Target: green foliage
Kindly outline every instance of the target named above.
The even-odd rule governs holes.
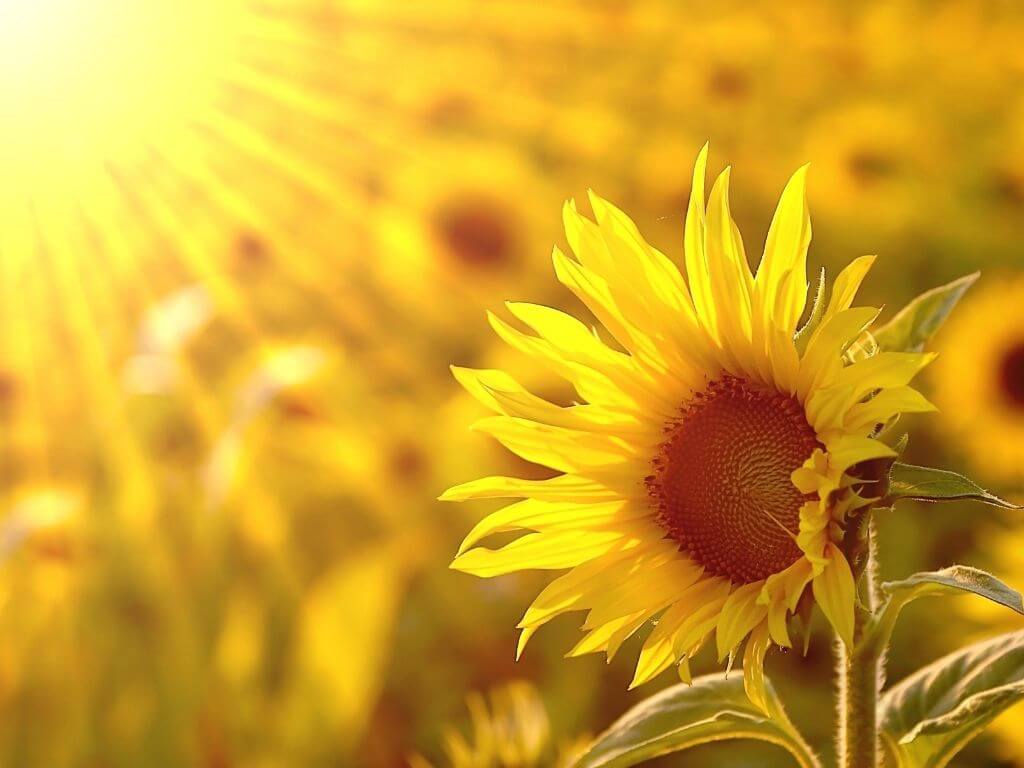
[[[891,503],[901,499],[911,499],[936,502],[941,501],[973,500],[1009,509],[1016,509],[1020,507],[989,492],[968,478],[950,471],[895,462],[892,466],[889,479],[889,490],[887,502]]]
[[[911,301],[886,324],[873,333],[875,339],[882,351],[921,351],[926,343],[942,325],[946,318],[970,286],[976,281],[981,273],[975,272],[921,294]]]
[[[1024,697],[1024,632],[1016,632],[994,638],[957,651],[918,671],[886,693],[881,702],[880,718],[884,743],[894,757],[898,768],[939,768],[946,765],[964,745],[977,735],[1001,712]]]
[[[885,598],[884,603],[868,624],[859,644],[865,647],[869,646],[880,653],[887,645],[900,614],[906,605],[920,597],[973,593],[1024,615],[1024,603],[1018,592],[987,572],[972,567],[956,565],[934,572],[921,572],[899,581],[886,582],[881,585],[881,591]]]
[[[894,601],[904,605],[921,596],[940,594],[954,594],[960,592],[974,593],[1013,610],[1024,615],[1024,605],[1021,594],[990,574],[982,570],[967,566],[952,566],[939,571],[917,573],[906,579],[883,583],[880,589]]]
[[[624,768],[638,764],[657,756],[679,751],[705,743],[729,739],[759,739],[778,745],[788,750],[803,768],[817,767],[818,761],[789,719],[770,683],[766,680],[766,692],[770,717],[766,715],[751,702],[745,693],[741,675],[711,674],[694,680],[691,685],[680,684],[664,690],[635,706],[595,740],[584,754],[579,757],[574,768]]]

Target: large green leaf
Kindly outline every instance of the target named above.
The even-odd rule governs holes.
[[[1020,593],[985,571],[967,566],[953,566],[938,571],[917,573],[906,579],[884,583],[880,586],[886,601],[868,625],[860,643],[865,644],[871,643],[882,650],[887,644],[900,613],[906,605],[920,597],[935,595],[950,595],[970,593],[983,597],[1024,615],[1024,602]]]
[[[760,739],[786,748],[804,768],[818,767],[817,759],[788,718],[770,683],[766,681],[769,717],[752,704],[745,692],[741,675],[711,674],[694,680],[691,685],[679,684],[650,697],[630,710],[595,740],[575,764],[575,768],[624,768],[661,755],[686,749],[700,744],[727,739]]]
[[[896,462],[892,466],[890,473],[888,499],[890,503],[900,499],[913,499],[925,501],[935,501],[974,500],[1010,509],[1016,509],[1020,507],[989,492],[968,478],[950,471],[918,466]]]
[[[952,566],[939,571],[917,573],[906,579],[882,583],[881,588],[884,593],[905,604],[918,597],[933,594],[967,592],[979,595],[1024,615],[1024,605],[1021,594],[990,574],[982,570],[967,566]]]
[[[916,297],[885,325],[872,333],[880,349],[887,351],[920,351],[931,337],[939,328],[965,292],[977,279],[980,273],[976,272],[930,290]]]
[[[940,768],[948,763],[963,746],[979,733],[1001,712],[1024,697],[1024,632],[1014,632],[961,649],[918,671],[885,693],[880,704],[880,719],[884,743],[896,760],[897,768]]]

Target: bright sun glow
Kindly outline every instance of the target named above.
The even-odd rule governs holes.
[[[196,117],[210,99],[213,86],[232,50],[237,16],[230,3],[189,0],[0,0],[0,156],[9,185],[12,180],[23,189],[50,187],[58,180],[121,153],[136,151]]]

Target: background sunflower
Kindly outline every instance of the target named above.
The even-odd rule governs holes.
[[[854,255],[879,252],[878,274],[861,289],[863,304],[896,306],[924,289],[980,267],[979,295],[923,385],[957,429],[927,432],[912,417],[911,461],[942,464],[943,454],[978,456],[993,489],[1014,496],[1012,408],[993,388],[993,363],[1010,330],[1024,231],[1023,10],[994,0],[893,3],[572,2],[440,0],[429,5],[363,0],[93,0],[0,0],[0,694],[0,763],[16,765],[401,765],[414,750],[441,762],[441,725],[465,719],[465,695],[520,677],[540,687],[556,740],[601,729],[641,694],[625,692],[634,665],[591,657],[562,661],[579,630],[572,618],[555,620],[518,665],[508,630],[544,579],[527,572],[493,583],[452,574],[446,567],[471,514],[433,501],[443,488],[486,471],[542,479],[545,470],[507,456],[465,427],[479,414],[451,385],[446,364],[505,369],[553,403],[571,401],[561,382],[515,366],[480,320],[504,298],[529,298],[575,312],[580,305],[547,279],[551,243],[560,242],[559,203],[592,187],[627,210],[661,251],[678,253],[693,154],[707,140],[737,167],[733,214],[750,242],[762,241],[767,218],[788,171],[810,161],[809,199],[816,227],[812,258],[833,276]],[[994,554],[991,536],[1012,541],[1013,517],[985,529],[950,508],[908,511],[884,520],[894,574]],[[820,637],[804,663],[780,656],[778,680],[795,718],[814,724],[824,703],[806,683],[832,666]],[[922,613],[895,638],[893,677],[946,650],[946,622]],[[1018,744],[988,740],[964,754],[971,765],[1024,760]],[[749,760],[745,745],[688,755],[695,765]],[[980,631],[1002,618],[964,614]],[[782,752],[761,763],[786,765]]]

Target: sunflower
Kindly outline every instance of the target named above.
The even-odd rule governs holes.
[[[806,256],[811,234],[805,191],[806,166],[795,173],[783,191],[756,276],[752,275],[728,203],[729,168],[718,177],[705,204],[706,145],[696,162],[684,233],[685,279],[674,263],[646,242],[628,216],[595,194],[589,197],[597,222],[584,217],[570,200],[563,209],[566,236],[576,259],[554,248],[555,275],[593,312],[611,339],[556,309],[527,303],[508,303],[509,311],[537,335],[524,333],[493,315],[490,322],[502,339],[572,382],[581,402],[562,407],[533,395],[502,371],[453,368],[460,383],[497,414],[475,425],[523,458],[558,471],[546,480],[488,477],[448,489],[441,499],[520,498],[484,519],[466,537],[451,567],[485,578],[524,569],[568,570],[542,590],[522,619],[518,653],[540,626],[567,611],[588,610],[583,637],[569,655],[604,651],[611,657],[628,637],[657,619],[642,647],[632,686],[644,683],[675,664],[687,680],[689,660],[713,634],[720,663],[748,636],[744,659],[746,685],[752,700],[764,702],[763,660],[770,645],[791,646],[788,619],[801,602],[818,605],[845,643],[853,642],[855,580],[843,546],[846,517],[869,503],[870,490],[857,480],[858,464],[896,454],[874,434],[899,413],[934,409],[908,382],[932,359],[929,354],[878,352],[860,342],[880,310],[850,307],[874,257],[860,257],[841,271],[826,302],[820,294],[808,322],[797,330],[807,302]],[[475,545],[498,532],[523,534],[495,550]]]
[[[470,741],[456,729],[450,728],[444,732],[445,750],[451,768],[531,768],[535,766],[548,765],[558,768],[572,764],[574,757],[581,753],[587,742],[585,737],[555,745],[552,739],[547,711],[536,689],[526,681],[513,681],[490,691],[487,697],[475,692],[466,699],[473,726],[473,737]],[[413,768],[432,768],[431,763],[419,755],[413,755],[409,761]]]
[[[842,105],[824,113],[808,124],[804,142],[805,153],[816,158],[816,173],[826,192],[821,199],[822,213],[844,227],[862,232],[867,222],[877,231],[887,232],[894,236],[903,233],[920,219],[921,199],[928,198],[934,206],[937,197],[924,180],[934,178],[945,156],[940,139],[934,130],[917,118],[909,106],[878,101],[861,101]]]
[[[1024,274],[984,285],[965,302],[962,309],[948,325],[940,338],[941,362],[933,371],[934,395],[937,403],[949,415],[943,421],[944,428],[954,444],[960,446],[979,472],[1012,484],[1024,484],[1024,323],[1019,310],[1024,297]]]

